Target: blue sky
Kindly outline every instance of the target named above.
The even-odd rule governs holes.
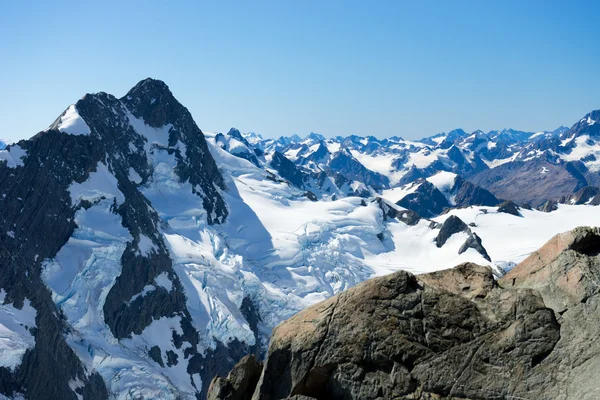
[[[190,109],[201,130],[224,131],[233,126],[269,137],[320,132],[328,136],[352,134],[417,138],[458,127],[468,130],[510,127],[527,130],[553,129],[562,124],[570,125],[589,111],[600,108],[600,54],[598,50],[600,2],[556,1],[290,1],[172,1],[135,1],[3,2],[0,6],[0,136],[12,140],[31,136],[46,127],[68,106],[88,92],[106,91],[120,97],[138,81],[149,76],[166,81],[177,98]]]

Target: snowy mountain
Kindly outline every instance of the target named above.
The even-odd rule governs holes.
[[[600,186],[600,148],[597,144],[600,111],[594,111],[583,118],[570,129],[562,126],[553,131],[528,132],[511,129],[493,130],[486,133],[480,130],[470,133],[460,129],[434,135],[419,141],[407,141],[398,136],[384,139],[355,136],[327,138],[317,134],[311,134],[302,139],[298,137],[260,140],[254,140],[254,145],[266,154],[277,152],[299,167],[315,173],[323,173],[330,177],[340,174],[347,179],[365,186],[362,193],[368,196],[392,188],[400,187],[432,176],[442,171],[454,173],[490,192],[498,198],[511,199],[525,205],[540,206],[547,201],[563,201],[584,186]],[[559,181],[559,185],[552,185],[555,180]]]
[[[436,271],[467,261],[492,266],[499,274],[539,247],[553,235],[579,225],[600,224],[592,188],[546,212],[521,208],[515,216],[496,207],[503,200],[517,200],[499,195],[480,174],[512,165],[541,162],[566,169],[560,158],[515,161],[534,136],[512,132],[488,134],[455,131],[418,142],[395,137],[385,139],[353,136],[328,139],[319,134],[270,140],[232,128],[226,133],[201,132],[186,108],[177,101],[164,82],[146,78],[120,99],[105,93],[89,94],[67,109],[47,130],[0,150],[0,304],[0,393],[8,397],[84,399],[117,398],[203,398],[213,375],[226,373],[245,353],[264,354],[273,328],[294,313],[368,279],[402,269],[414,272]],[[590,124],[569,130],[591,138]],[[508,154],[515,160],[489,165]],[[506,149],[495,154],[493,143]]]

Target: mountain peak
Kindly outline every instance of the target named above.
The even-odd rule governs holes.
[[[137,118],[143,118],[146,123],[153,127],[160,127],[166,125],[169,115],[178,108],[183,107],[175,98],[169,88],[163,81],[150,78],[146,78],[138,83],[121,99]]]
[[[317,133],[312,132],[306,136],[305,139],[309,139],[317,141],[324,141],[325,139],[326,138],[322,135]]]
[[[130,90],[128,94],[130,94],[133,92],[144,91],[161,92],[167,92],[171,94],[170,90],[168,86],[164,81],[148,77],[148,78],[144,79],[139,82]]]

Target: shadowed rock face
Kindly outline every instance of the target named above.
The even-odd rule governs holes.
[[[459,176],[457,176],[451,192],[454,196],[454,200],[456,207],[465,207],[473,205],[486,206],[497,206],[500,202],[495,196],[488,191],[475,185],[470,182],[463,179]]]
[[[271,160],[270,165],[273,168],[280,174],[280,176],[287,180],[293,185],[301,189],[304,187],[304,177],[301,171],[297,168],[295,164],[279,152],[275,151]]]
[[[260,377],[263,365],[257,361],[254,355],[247,355],[238,362],[226,378],[216,377],[212,380],[209,388],[207,400],[227,399],[228,400],[250,400],[254,389]]]
[[[427,218],[433,217],[438,215],[447,208],[451,206],[447,199],[433,184],[428,181],[424,181],[415,192],[408,194],[396,203],[398,205],[413,211]]]
[[[335,153],[329,163],[329,169],[340,173],[347,178],[361,182],[372,187],[377,190],[390,187],[389,178],[381,174],[368,169],[355,159],[347,149],[343,149]]]
[[[253,392],[253,400],[288,399],[296,396],[323,399],[598,399],[597,374],[600,370],[600,347],[595,340],[600,333],[600,297],[594,283],[600,275],[600,228],[578,228],[556,237],[496,283],[489,268],[467,263],[449,270],[416,276],[403,271],[368,281],[299,313],[275,328],[260,380]]]
[[[581,188],[590,184],[583,175],[567,163],[558,165],[543,159],[537,159],[527,162],[516,161],[504,164],[492,169],[485,170],[469,178],[472,183],[489,191],[499,198],[512,200],[520,204],[528,203],[535,207],[542,206],[548,199],[557,199],[563,196],[569,196]]]
[[[509,200],[500,204],[497,211],[500,212],[510,214],[516,216],[521,216],[518,206],[513,202]]]
[[[488,254],[486,250],[483,246],[481,238],[475,233],[471,232],[469,236],[463,245],[459,249],[458,253],[461,254],[471,248],[475,250],[483,256],[486,260],[491,262],[491,259]]]
[[[452,215],[446,219],[442,225],[438,234],[435,240],[437,248],[441,248],[452,235],[456,233],[463,232],[470,232],[468,226],[459,218],[453,215]]]

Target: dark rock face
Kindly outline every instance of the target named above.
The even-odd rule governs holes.
[[[453,215],[452,215],[446,219],[442,225],[438,234],[435,240],[437,248],[441,248],[452,235],[456,233],[463,232],[470,232],[469,227],[459,218]]]
[[[556,202],[557,201],[549,200],[544,203],[539,209],[540,211],[547,212],[551,212],[557,210],[558,206]]]
[[[594,110],[586,115],[579,121],[575,124],[567,131],[561,135],[561,139],[566,139],[571,137],[575,138],[584,135],[588,135],[591,137],[596,138],[600,137],[600,116],[600,110]],[[591,120],[595,122],[590,124]]]
[[[521,216],[521,215],[519,211],[519,207],[513,202],[509,200],[500,204],[497,211],[503,213],[511,214],[512,215],[517,216]]]
[[[98,373],[87,374],[79,359],[67,344],[62,334],[67,327],[52,299],[51,294],[40,277],[42,259],[53,257],[69,238],[76,227],[72,219],[75,214],[67,188],[73,180],[84,180],[104,154],[91,137],[64,135],[54,129],[39,134],[27,141],[19,141],[19,146],[28,152],[23,166],[11,168],[0,162],[0,190],[4,195],[0,197],[0,269],[0,286],[6,293],[5,303],[13,303],[16,309],[21,309],[26,298],[31,301],[31,305],[36,311],[35,347],[26,352],[20,365],[13,371],[0,366],[0,392],[10,396],[13,392],[26,393],[28,398],[47,399],[53,398],[76,399],[77,395],[68,385],[69,380],[80,380],[84,386],[77,392],[91,399],[103,399],[108,397],[108,392],[102,379]],[[13,231],[15,236],[7,235],[8,231]]]
[[[582,188],[572,195],[567,202],[573,204],[579,205],[588,203],[593,199],[600,194],[600,188],[591,186],[587,186]]]
[[[467,240],[465,242],[460,248],[458,252],[460,254],[464,253],[468,248],[472,248],[482,255],[486,260],[491,262],[491,259],[488,254],[485,248],[483,247],[481,238],[475,233],[471,233]]]
[[[566,165],[552,163],[542,159],[536,159],[531,161],[518,161],[506,163],[495,168],[483,171],[469,178],[472,183],[489,191],[499,198],[512,200],[520,204],[530,203],[534,208],[540,206],[550,199],[557,199],[563,196],[569,196],[581,188],[589,184],[586,178],[573,168]]]
[[[432,173],[427,173],[413,165],[409,170],[401,179],[398,184],[403,185],[409,184],[416,181],[420,179],[426,178],[432,175]],[[402,164],[394,167],[400,168],[402,167]]]
[[[260,358],[264,357],[264,352],[265,351],[261,352],[261,335],[259,330],[259,326],[262,322],[258,309],[253,302],[249,297],[245,297],[241,303],[240,310],[242,314],[248,323],[254,335],[256,345],[249,347],[249,352],[254,355]]]
[[[252,397],[252,393],[257,384],[261,374],[263,366],[253,355],[248,355],[241,359],[234,367],[228,375],[227,378],[215,377],[210,384],[207,395],[207,400],[217,400],[221,399],[234,400],[250,400]]]
[[[272,159],[269,165],[278,172],[280,176],[288,181],[296,187],[301,189],[304,188],[304,176],[302,172],[297,168],[295,164],[278,151],[275,151],[273,155]]]
[[[316,195],[312,192],[311,191],[307,191],[305,194],[306,197],[310,200],[314,202],[318,201],[318,199]]]
[[[471,176],[481,171],[489,169],[485,163],[481,159],[478,155],[474,155],[472,161],[467,160],[467,159],[464,155],[456,146],[452,146],[448,151],[448,157],[457,164],[452,171],[467,177]]]
[[[475,185],[470,182],[465,180],[459,176],[457,176],[451,192],[454,196],[454,202],[457,207],[463,207],[475,205],[478,206],[497,206],[501,201],[488,191]]]
[[[398,205],[413,211],[424,217],[428,218],[436,216],[442,213],[446,208],[450,207],[450,204],[445,196],[431,183],[427,181],[423,181],[416,191],[407,195],[396,203]]]

